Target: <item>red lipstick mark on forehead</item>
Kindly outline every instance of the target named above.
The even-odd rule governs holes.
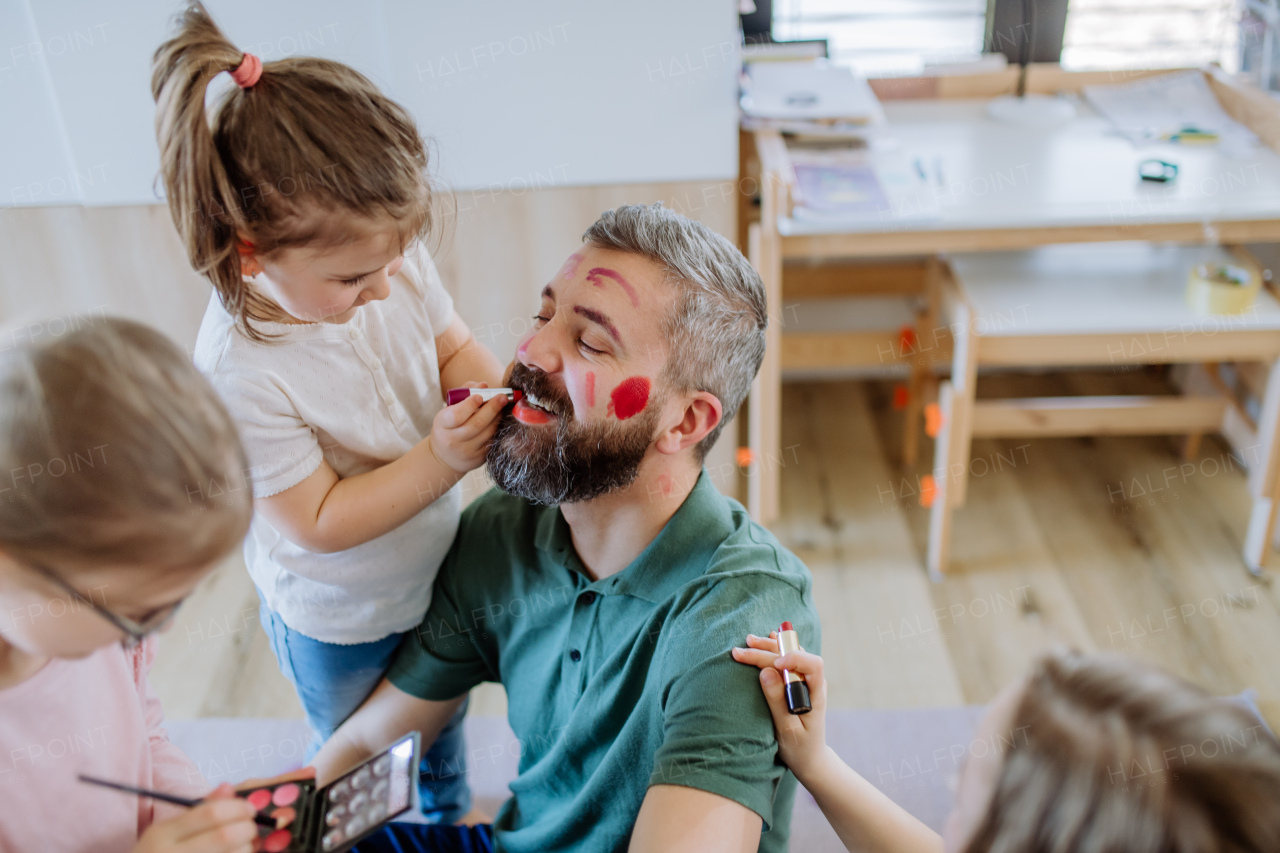
[[[597,287],[602,286],[602,278],[608,278],[618,283],[628,295],[634,307],[639,307],[640,303],[637,293],[631,284],[619,273],[611,269],[597,267],[588,271],[587,276],[588,280]]]
[[[648,403],[651,381],[645,377],[632,377],[623,381],[612,391],[608,412],[621,420],[629,419],[644,410]]]
[[[573,253],[566,261],[561,270],[561,277],[565,280],[571,280],[576,273],[583,259],[582,253]]]

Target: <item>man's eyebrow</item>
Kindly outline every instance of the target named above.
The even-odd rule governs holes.
[[[596,310],[580,306],[574,306],[573,312],[599,325],[608,331],[617,343],[622,344],[621,338],[616,328],[607,316]]]
[[[551,284],[547,284],[543,289],[541,293],[541,297],[550,299],[554,301],[555,295]]]

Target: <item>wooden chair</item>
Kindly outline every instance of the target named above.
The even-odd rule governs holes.
[[[1257,262],[1242,248],[1140,243],[1058,245],[1024,252],[980,253],[953,257],[943,271],[941,312],[953,338],[952,377],[939,385],[938,401],[927,419],[936,440],[927,564],[932,579],[941,580],[947,565],[953,513],[965,501],[972,438],[1222,433],[1249,466],[1248,484],[1253,502],[1244,548],[1244,561],[1251,572],[1259,574],[1269,548],[1276,507],[1280,402],[1280,303],[1265,286],[1252,309],[1240,315],[1195,314],[1185,300],[1186,279],[1195,263],[1225,261],[1257,267]],[[1201,363],[1199,386],[1182,395],[1026,398],[983,401],[975,399],[975,384],[979,368],[1113,366],[1155,363]],[[1271,370],[1261,389],[1260,412],[1256,420],[1216,373],[1218,362],[1262,362]]]

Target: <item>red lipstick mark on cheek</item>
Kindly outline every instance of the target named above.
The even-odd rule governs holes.
[[[612,392],[608,411],[620,420],[626,420],[643,411],[647,404],[650,391],[650,380],[645,377],[631,377],[619,384]]]
[[[595,406],[595,374],[589,371],[585,375],[585,394],[588,408]]]
[[[564,280],[571,280],[576,273],[583,259],[582,253],[573,253],[566,261],[561,270],[561,275]]]
[[[605,268],[593,268],[587,272],[587,279],[597,287],[602,286],[601,278],[608,278],[616,282],[625,290],[634,306],[639,307],[640,303],[637,293],[633,287],[622,275],[611,269]]]

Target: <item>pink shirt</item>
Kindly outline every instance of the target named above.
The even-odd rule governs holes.
[[[80,773],[195,798],[210,790],[194,764],[166,736],[161,705],[146,679],[158,649],[154,636],[132,651],[114,643],[81,660],[53,659],[29,679],[0,693],[0,849],[4,853],[128,853],[155,816],[152,800],[77,782]],[[176,807],[161,804],[162,817],[174,816]]]

